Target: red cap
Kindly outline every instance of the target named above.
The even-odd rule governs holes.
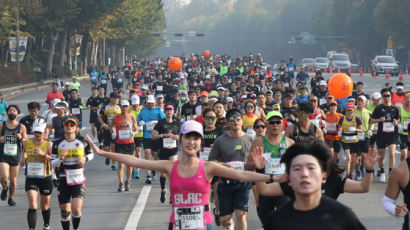
[[[355,109],[355,105],[352,103],[347,103],[346,106],[346,111],[349,110],[354,110]]]

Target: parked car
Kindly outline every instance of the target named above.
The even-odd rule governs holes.
[[[372,66],[372,70],[376,72],[376,75],[381,74],[386,74],[388,70],[388,72],[393,76],[394,75],[398,76],[400,71],[400,69],[398,63],[394,57],[390,56],[376,56],[373,60],[371,64]]]
[[[341,71],[347,73],[348,71],[351,67],[351,63],[349,55],[344,53],[334,53],[333,55],[332,53],[330,60],[331,60],[331,64],[334,71],[340,68]]]
[[[302,61],[301,65],[302,64],[303,67],[304,65],[305,69],[309,69],[309,70],[313,68],[314,67],[314,63],[315,59],[311,58],[303,58]]]
[[[314,61],[314,66],[315,70],[316,70],[320,69],[318,70],[324,71],[325,69],[328,70],[330,61],[327,57],[316,57]]]

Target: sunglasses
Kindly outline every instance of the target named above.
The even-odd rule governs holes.
[[[390,95],[385,94],[384,93],[383,97],[387,98],[392,96]]]
[[[242,117],[238,115],[236,116],[232,116],[227,120],[230,121],[232,122],[233,121],[239,121],[243,118]]]
[[[77,126],[77,124],[73,122],[65,122],[64,125],[64,127],[73,127]]]
[[[246,106],[246,108],[254,109],[253,108],[255,107],[251,106]]]
[[[215,116],[205,116],[204,118],[206,121],[211,120],[213,121],[217,118]]]
[[[268,124],[275,125],[275,124],[278,125],[282,123],[282,120],[270,120],[269,119]]]
[[[261,129],[260,128],[264,129],[265,127],[265,125],[257,125],[253,128],[257,129]]]

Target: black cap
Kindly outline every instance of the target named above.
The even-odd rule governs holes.
[[[357,85],[362,85],[363,87],[363,82],[360,81],[355,84]]]

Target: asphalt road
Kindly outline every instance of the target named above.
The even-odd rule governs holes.
[[[103,157],[96,156],[93,161],[88,162],[85,167],[86,169],[87,185],[80,228],[89,230],[100,229],[120,230],[125,229],[129,218],[134,225],[133,229],[149,230],[158,229],[167,229],[171,207],[168,203],[169,193],[166,204],[161,204],[159,200],[160,195],[159,180],[154,180],[152,186],[145,186],[144,179],[132,180],[131,191],[120,193],[116,191],[118,185],[116,172],[105,166]],[[369,193],[365,194],[341,194],[339,201],[352,208],[359,218],[367,228],[380,230],[391,229],[401,229],[402,219],[389,216],[382,208],[381,200],[385,190],[386,184],[379,183],[376,178]],[[27,229],[27,223],[26,218],[28,206],[24,188],[24,172],[20,170],[18,181],[18,186],[15,198],[17,206],[9,207],[6,202],[0,202],[0,229]],[[26,104],[31,101],[44,102],[47,91],[42,91],[18,96],[8,100],[9,104],[18,104],[24,115],[28,114]],[[380,90],[386,82],[383,75],[374,79],[367,75],[360,77],[354,73],[353,81],[364,81],[364,90],[369,93]],[[58,192],[54,189],[51,201],[51,229],[61,229],[60,218],[57,197]],[[256,213],[253,196],[251,194],[250,207],[248,214],[248,229],[257,229],[261,226]],[[88,82],[84,82],[80,94],[85,101],[90,94],[90,86]],[[38,213],[37,229],[41,229],[43,223],[40,210]],[[410,83],[409,76],[404,76],[405,89],[409,89]],[[88,124],[89,112],[85,111],[83,115],[84,124]],[[90,129],[86,126],[82,133],[90,133]],[[390,78],[393,86],[398,78]],[[42,111],[47,109],[47,105],[42,105]],[[397,202],[402,204],[402,195]],[[327,80],[330,75],[324,76]],[[133,207],[138,203],[137,209]]]

